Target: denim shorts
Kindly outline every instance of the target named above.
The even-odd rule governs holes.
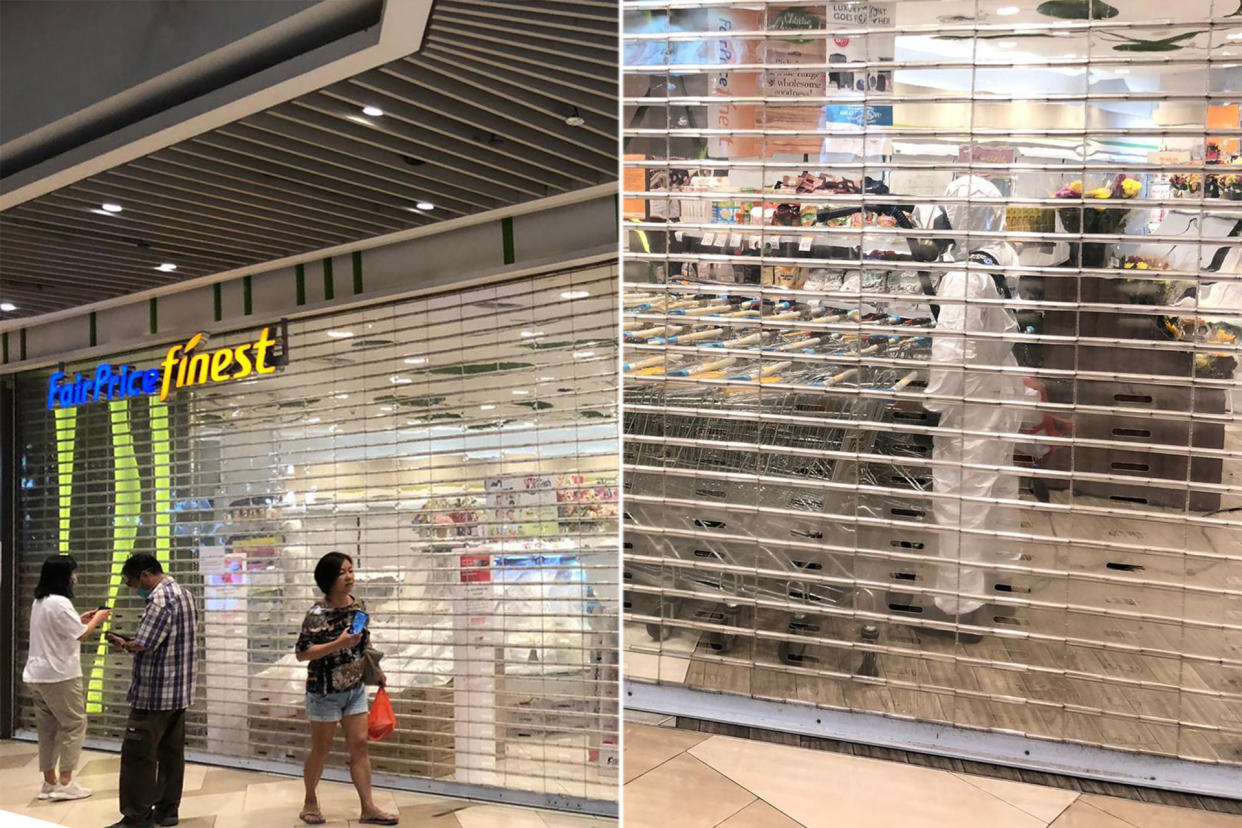
[[[364,686],[360,685],[352,690],[318,694],[306,693],[307,719],[312,722],[339,722],[345,717],[368,713],[369,709],[367,694]]]

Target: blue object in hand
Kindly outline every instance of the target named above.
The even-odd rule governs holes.
[[[365,628],[369,619],[368,614],[364,611],[360,610],[356,610],[354,614],[350,628],[350,634],[356,634],[361,633]]]

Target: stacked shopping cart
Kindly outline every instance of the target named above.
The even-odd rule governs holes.
[[[923,549],[928,543],[917,528],[928,519],[930,432],[917,426],[925,416],[919,401],[930,350],[931,310],[912,296],[903,272],[866,271],[819,278],[798,291],[763,285],[659,284],[627,295],[624,303],[627,599],[633,619],[643,621],[652,639],[699,632],[711,653],[727,656],[752,614],[775,609],[788,614],[788,635],[766,638],[786,665],[804,663],[809,655],[798,634],[823,628],[815,620],[829,614],[849,621],[859,632],[845,647],[860,652],[855,671],[874,676],[884,574],[856,550],[875,549],[880,560],[893,549]]]

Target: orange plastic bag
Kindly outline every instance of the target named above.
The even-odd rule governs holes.
[[[373,741],[379,741],[384,739],[396,730],[396,718],[389,698],[385,688],[381,687],[377,691],[375,700],[370,710],[368,726],[368,740]]]

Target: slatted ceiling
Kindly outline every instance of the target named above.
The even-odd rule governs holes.
[[[421,51],[23,203],[0,215],[0,293],[19,308],[3,318],[35,316],[228,270],[504,207],[612,181],[616,176],[616,2],[557,2],[526,8],[478,0],[443,0],[435,4]],[[125,212],[111,217],[91,213],[106,200],[122,204]],[[365,105],[379,106],[386,114],[373,120],[361,117]],[[564,122],[576,108],[587,123],[575,129]],[[436,205],[430,214],[408,209],[423,199]],[[175,274],[153,270],[163,261],[176,263]]]
[[[457,77],[474,80],[472,84],[485,89],[504,88],[506,100],[522,96],[522,92],[529,90],[528,81],[539,78],[538,68],[511,62],[507,64],[503,56],[472,53],[470,64],[464,67],[458,64],[460,55],[428,43],[418,55],[419,63],[446,67]],[[564,77],[545,80],[546,87],[554,96],[550,98],[539,97],[534,100],[544,104],[542,108],[562,117],[569,106],[577,106],[583,114],[596,113],[601,119],[588,120],[587,125],[579,128],[600,132],[600,124],[606,125],[609,118],[615,118],[615,97],[610,115],[607,92],[585,89]],[[495,74],[489,74],[481,70],[482,66],[490,68]],[[477,71],[471,71],[470,66],[480,67]]]
[[[563,10],[552,16],[540,15],[539,10],[513,9],[512,5],[501,7],[496,4],[463,4],[442,17],[444,23],[455,22],[491,28],[504,28],[496,23],[510,24],[514,19],[520,22],[522,32],[539,35],[546,38],[557,39],[567,36],[581,38],[575,42],[585,42],[605,48],[615,47],[616,39],[608,40],[609,28],[615,36],[616,23],[615,10],[602,3],[600,15],[592,17],[580,17],[567,15]]]
[[[274,111],[252,117],[222,130],[221,134],[244,140],[269,151],[264,157],[303,173],[312,167],[316,168],[314,174],[359,183],[367,197],[374,198],[375,193],[383,194],[403,209],[415,195],[432,194],[444,201],[449,209],[490,208],[501,205],[506,194],[516,198],[516,192],[503,189],[491,192],[481,192],[464,189],[461,175],[440,166],[428,167],[425,159],[400,153],[378,144],[355,141],[341,134],[292,117],[289,113]]]
[[[489,152],[493,155],[489,171],[509,179],[520,191],[535,195],[546,195],[575,188],[573,177],[562,171],[563,166],[546,157],[543,150],[530,150],[515,146],[509,139],[498,136],[493,140],[489,134],[454,125],[447,119],[434,116],[412,116],[410,112],[388,100],[379,100],[379,106],[396,106],[396,112],[390,115],[386,108],[382,126],[366,127],[360,125],[360,129],[376,129],[393,138],[398,144],[409,144],[402,149],[406,152],[417,152],[424,158],[430,149],[447,164],[457,169],[465,168],[478,169],[475,165],[480,152]],[[319,94],[300,101],[298,105],[318,113],[336,118],[350,119],[371,96],[351,94],[350,99],[343,98],[340,92],[330,87]]]
[[[582,18],[585,28],[575,29],[549,26],[529,15],[513,27],[498,25],[494,17],[481,16],[462,6],[443,9],[438,17],[438,28],[429,32],[430,38],[450,41],[457,37],[485,44],[511,45],[532,52],[559,55],[561,50],[567,50],[569,56],[577,62],[570,71],[580,71],[589,78],[594,74],[579,67],[590,64],[608,65],[607,53],[616,51],[616,17],[611,21],[600,21],[597,26]],[[564,15],[554,12],[552,19],[564,19]]]
[[[607,60],[600,58],[589,40],[572,37],[568,33],[558,32],[553,35],[544,32],[534,33],[524,30],[523,35],[534,34],[519,39],[513,46],[521,53],[528,55],[555,55],[570,60],[566,65],[568,72],[588,78],[596,77],[594,66],[607,66]],[[510,44],[503,30],[489,23],[468,21],[453,17],[452,23],[445,22],[441,30],[446,37],[459,36],[481,44],[502,45]]]
[[[564,119],[537,117],[528,111],[511,110],[508,117],[500,117],[492,110],[502,108],[504,104],[477,106],[461,99],[462,88],[446,89],[439,81],[440,76],[430,73],[430,82],[420,80],[421,95],[416,99],[409,98],[407,76],[396,72],[387,71],[364,74],[330,90],[329,94],[339,93],[342,99],[353,102],[366,99],[377,93],[401,108],[393,111],[406,113],[412,121],[431,125],[441,120],[436,113],[456,110],[478,130],[471,130],[470,138],[477,141],[481,130],[487,130],[483,137],[489,145],[495,144],[497,138],[537,150],[549,157],[554,151],[547,146],[549,138],[558,139],[564,134]],[[577,168],[569,168],[569,174],[581,182],[594,181],[598,177],[594,166],[616,155],[615,136],[596,136],[584,132],[581,142],[565,147],[562,157],[573,162]],[[522,123],[515,125],[511,122],[520,119]]]
[[[477,193],[492,182],[490,190],[498,198],[511,198],[515,201],[524,200],[525,196],[534,194],[531,189],[501,176],[470,163],[470,155],[442,151],[435,143],[429,144],[424,140],[412,141],[380,130],[361,126],[351,121],[344,121],[311,107],[300,105],[274,109],[271,113],[292,126],[295,134],[305,134],[313,138],[323,134],[379,151],[394,161],[403,163],[421,173],[428,166],[444,174],[444,185],[439,188],[428,188],[429,192],[458,192]]]
[[[560,102],[550,105],[549,99],[532,95],[526,86],[513,80],[507,82],[487,79],[425,53],[420,53],[418,66],[424,71],[422,77],[424,85],[459,100],[465,99],[474,94],[471,89],[489,91],[499,93],[488,105],[489,109],[525,123],[536,129],[546,130],[557,136],[567,110]],[[592,119],[578,129],[580,144],[605,153],[611,145],[615,154],[616,135],[598,127],[599,119]],[[384,73],[406,76],[406,69],[397,63],[383,68]]]
[[[183,180],[202,186],[201,181],[217,182],[236,192],[241,199],[251,196],[279,204],[284,211],[295,210],[302,204],[310,214],[322,214],[335,217],[347,228],[359,223],[378,222],[375,190],[365,178],[356,175],[353,189],[349,189],[349,179],[332,167],[315,169],[315,158],[294,159],[297,163],[282,162],[263,148],[252,149],[249,155],[230,156],[207,145],[188,145],[173,148],[155,158],[158,163],[167,164],[178,184]],[[398,196],[390,196],[385,213],[390,217],[386,226],[399,224],[396,218],[406,211]]]

